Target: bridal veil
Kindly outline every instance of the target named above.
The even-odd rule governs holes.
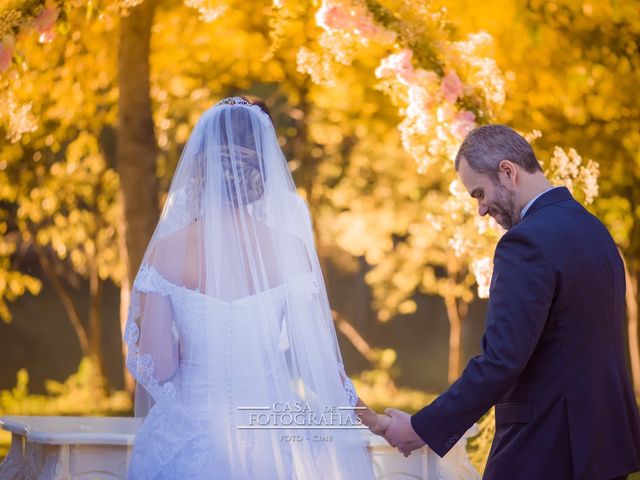
[[[154,430],[173,429],[171,445],[159,459],[160,463],[194,440],[180,428],[209,429],[210,436],[225,440],[218,445],[231,463],[229,477],[242,478],[243,463],[252,462],[243,446],[256,445],[267,449],[277,465],[293,462],[294,477],[304,478],[352,478],[369,478],[371,469],[357,424],[352,408],[358,399],[345,373],[314,242],[308,206],[297,192],[270,118],[260,107],[236,97],[223,100],[203,114],[196,124],[179,160],[161,216],[133,285],[125,336],[128,348],[127,367],[136,379],[135,416],[162,416]]]

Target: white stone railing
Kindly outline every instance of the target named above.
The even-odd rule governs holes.
[[[66,417],[44,416],[0,416],[0,427],[12,433],[11,448],[0,468],[0,480],[67,480],[96,479],[110,480],[124,479],[135,435],[141,420],[128,417]],[[420,479],[429,480],[477,480],[481,477],[468,460],[465,448],[467,437],[477,434],[477,427],[473,427],[442,460],[426,446],[406,458],[380,438],[368,432],[363,432],[363,441],[367,442],[377,479],[392,480]]]

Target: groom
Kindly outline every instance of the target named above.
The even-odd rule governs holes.
[[[456,157],[455,166],[461,180],[472,197],[478,201],[478,214],[491,216],[507,230],[496,247],[482,354],[471,359],[459,379],[432,403],[413,415],[393,409],[386,409],[392,420],[384,435],[388,442],[406,454],[426,444],[440,456],[444,456],[473,424],[494,404],[496,431],[483,478],[499,480],[559,480],[570,479],[603,480],[618,479],[640,469],[640,421],[625,362],[623,327],[625,315],[625,278],[622,260],[610,235],[601,222],[575,201],[567,188],[550,186],[528,141],[505,125],[486,125],[469,132]]]

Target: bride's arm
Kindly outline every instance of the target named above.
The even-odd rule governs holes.
[[[368,427],[371,432],[378,435],[382,435],[386,430],[391,421],[390,417],[386,415],[378,414],[366,405],[356,392],[355,387],[353,383],[346,374],[344,367],[340,362],[340,371],[343,385],[346,391],[351,406],[354,407],[356,415],[364,425]]]
[[[387,415],[382,414],[378,414],[370,408],[359,398],[358,399],[356,413],[357,417],[361,420],[364,425],[368,427],[371,432],[378,435],[382,435],[386,430],[391,420]]]

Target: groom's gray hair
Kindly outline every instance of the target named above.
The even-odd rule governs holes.
[[[531,146],[524,137],[508,126],[497,124],[490,124],[476,128],[468,133],[458,151],[455,160],[455,169],[458,170],[461,159],[465,159],[472,170],[489,175],[492,179],[497,180],[499,163],[503,160],[508,160],[520,166],[530,173],[543,170]]]

